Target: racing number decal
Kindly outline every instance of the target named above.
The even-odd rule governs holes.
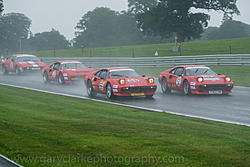
[[[106,82],[107,81],[101,81],[99,85],[99,89],[102,90],[104,90],[104,86]]]
[[[53,71],[52,76],[54,79],[56,76],[56,71]]]
[[[181,86],[182,78],[183,77],[179,77],[178,79],[177,77],[176,84],[177,86]]]

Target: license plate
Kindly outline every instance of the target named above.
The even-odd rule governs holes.
[[[217,90],[219,91],[209,91],[209,94],[222,94],[222,90]]]
[[[79,80],[79,78],[73,78],[70,80]]]
[[[145,94],[143,93],[131,93],[131,96],[143,96]]]
[[[40,68],[32,68],[32,70],[40,70]]]

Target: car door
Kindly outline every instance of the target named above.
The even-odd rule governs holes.
[[[60,63],[55,63],[55,65],[53,67],[51,75],[52,80],[57,80],[58,76],[59,76],[60,68]]]
[[[13,67],[11,70],[11,62],[12,64],[11,59],[12,56],[10,56],[6,58],[5,63],[4,63],[6,68],[7,68],[8,71],[13,71]]]
[[[100,79],[100,75],[102,71],[101,69],[100,71],[96,72],[93,77],[92,80],[92,86],[95,91],[99,91],[99,85]]]
[[[182,88],[183,79],[184,73],[184,68],[182,67],[177,67],[177,68],[173,70],[169,77],[169,81],[171,85],[171,88],[177,90],[183,89]]]
[[[108,70],[102,70],[102,72],[100,74],[99,89],[100,92],[106,92],[106,86],[108,74]]]

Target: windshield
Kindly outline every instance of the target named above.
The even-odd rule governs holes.
[[[186,71],[186,76],[191,76],[206,75],[217,75],[216,73],[209,68],[207,67],[202,68],[198,67],[199,68],[187,68]]]
[[[24,57],[17,57],[16,61],[19,62],[23,62],[32,61],[36,62],[41,60],[37,57],[30,56],[26,56]]]
[[[62,64],[62,69],[71,69],[82,68],[86,68],[86,66],[81,63],[66,63]]]
[[[110,71],[110,75],[109,73],[110,78],[121,78],[126,77],[124,78],[133,77],[141,77],[138,73],[133,70],[119,70],[115,71]]]

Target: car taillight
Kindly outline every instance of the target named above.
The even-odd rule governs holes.
[[[204,79],[202,77],[198,77],[200,78],[197,78],[198,83],[199,82],[203,82]]]
[[[231,77],[225,77],[225,81],[230,82],[231,81]]]
[[[121,79],[120,82],[121,85],[124,85],[125,84],[125,80],[123,79]]]
[[[151,84],[153,84],[154,83],[154,79],[152,78],[151,78],[147,81]]]

